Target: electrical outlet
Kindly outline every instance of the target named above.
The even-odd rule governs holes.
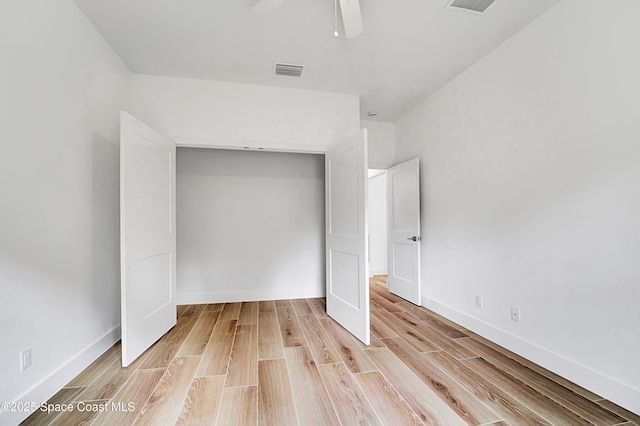
[[[32,364],[31,348],[28,348],[21,352],[21,371],[23,371],[30,367]]]
[[[476,295],[476,307],[481,308],[483,307],[483,300],[482,296],[478,295]]]
[[[521,314],[520,309],[516,307],[512,307],[511,310],[511,319],[516,322],[520,323],[521,319]]]

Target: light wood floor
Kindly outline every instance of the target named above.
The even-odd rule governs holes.
[[[92,425],[164,424],[275,425],[344,425],[367,424],[398,425],[422,424],[433,425],[640,425],[640,417],[472,333],[426,309],[414,306],[387,292],[383,276],[371,279],[372,346],[363,346],[326,315],[324,300],[316,299],[178,306],[178,324],[130,367],[121,369],[118,343],[49,400],[54,404],[88,402],[133,404],[133,411],[71,412],[47,415],[37,412],[23,424]]]

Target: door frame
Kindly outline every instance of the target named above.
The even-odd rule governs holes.
[[[169,137],[174,143],[176,148],[197,148],[237,150],[241,151],[249,149],[246,147],[206,144],[206,140],[199,140],[197,144],[191,140],[187,140],[180,138]],[[253,150],[269,151],[287,153],[300,153],[322,155],[326,157],[328,150],[338,144],[333,144],[321,150],[312,150],[296,149],[292,147],[276,147],[278,148],[265,147],[266,149],[262,147],[256,146]],[[175,276],[175,268],[171,268],[174,275],[172,293],[174,300],[177,293],[177,280]],[[365,221],[366,223],[367,212],[368,208],[366,198],[368,195],[365,190],[364,198],[365,197],[364,209]],[[367,283],[367,292],[368,290],[368,259],[365,259],[366,265],[364,272]],[[366,153],[366,142],[365,144],[365,171],[368,167]],[[121,111],[121,121],[125,115],[132,115],[125,111]],[[125,274],[124,268],[125,262],[121,262],[121,274]],[[328,285],[328,278],[325,271],[325,289]],[[369,298],[366,296],[366,309],[369,310]],[[363,132],[367,134],[366,128],[362,128],[355,134]],[[325,216],[325,232],[326,230],[326,206],[323,212]],[[121,310],[124,308],[124,298],[121,302]],[[327,183],[327,178],[325,174],[324,180],[325,188]],[[122,217],[124,211],[121,205],[121,210],[120,217]],[[367,331],[366,343],[368,344],[368,340],[369,331]],[[174,183],[174,191],[173,195],[175,201],[175,180]],[[328,261],[325,253],[325,267]],[[369,180],[365,179],[365,187]],[[175,321],[171,327],[172,328],[176,325]],[[125,256],[122,252],[120,256]],[[174,241],[175,239],[175,231],[174,233]],[[122,176],[122,169],[120,173]]]

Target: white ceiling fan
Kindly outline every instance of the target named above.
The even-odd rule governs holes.
[[[339,0],[340,8],[342,15],[346,38],[352,38],[362,34],[363,32],[363,26],[360,8],[360,0]],[[287,0],[259,0],[257,4],[252,9],[253,12],[260,16],[264,16],[273,11]]]

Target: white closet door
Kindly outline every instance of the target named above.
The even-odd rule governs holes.
[[[327,150],[325,157],[326,204],[326,247],[327,313],[346,329],[368,346],[370,338],[369,288],[368,273],[367,218],[366,212],[367,200],[367,133],[364,129],[341,143]]]
[[[175,143],[124,111],[121,115],[121,194],[121,290],[122,364],[126,367],[176,324],[176,306],[174,300],[176,276],[175,193]]]
[[[388,237],[388,288],[390,292],[417,305],[421,305],[420,232],[420,198],[419,159],[416,158],[392,167],[387,171]]]

